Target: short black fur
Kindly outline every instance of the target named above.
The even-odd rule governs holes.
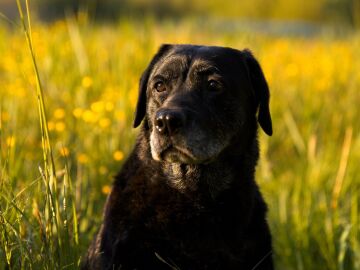
[[[269,92],[264,76],[258,63],[249,51],[239,51],[228,48],[181,45],[164,45],[158,52],[143,75],[140,84],[139,97],[134,124],[135,128],[143,121],[135,147],[117,176],[105,207],[104,221],[83,262],[83,269],[172,269],[233,269],[242,270],[262,269],[273,270],[271,237],[266,218],[267,207],[254,180],[255,168],[259,153],[257,134],[257,119],[267,134],[272,134],[271,120],[269,110]],[[151,145],[155,136],[160,146],[171,139],[174,144],[185,144],[195,136],[202,136],[202,128],[213,137],[220,136],[226,143],[217,145],[219,151],[208,159],[199,154],[189,157],[173,150],[160,149],[158,157]],[[188,74],[177,83],[167,84],[169,94],[152,92],[150,83],[155,69],[159,72],[168,65],[172,57],[183,60],[182,74]],[[224,88],[215,93],[204,90],[199,78],[195,79],[191,69],[200,61],[204,67],[205,60],[215,64],[222,75]],[[180,110],[187,116],[181,131],[176,134],[160,134],[156,131],[156,113],[165,110]],[[215,153],[212,148],[206,151],[208,142],[196,141],[206,153]],[[158,95],[166,95],[161,97],[162,103],[158,104]],[[187,162],[177,162],[178,156]],[[223,131],[214,130],[214,124]],[[202,121],[199,131],[192,131],[199,126]],[[206,99],[203,94],[214,96]],[[228,127],[227,121],[231,121],[233,125]],[[166,156],[167,150],[173,154]]]

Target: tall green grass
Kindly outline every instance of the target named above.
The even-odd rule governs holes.
[[[260,132],[261,158],[257,172],[257,179],[269,206],[269,219],[274,241],[276,269],[360,269],[359,187],[360,129],[358,104],[360,104],[360,35],[355,33],[351,36],[339,38],[326,35],[309,38],[294,38],[246,33],[220,28],[214,23],[205,28],[201,21],[186,19],[179,22],[167,21],[158,22],[152,18],[144,18],[140,21],[125,19],[113,25],[96,25],[84,13],[46,26],[34,20],[32,27],[27,0],[23,6],[17,1],[21,17],[19,29],[0,25],[0,143],[0,269],[75,269],[98,228],[102,217],[102,208],[114,174],[119,170],[124,159],[132,147],[136,133],[131,128],[132,117],[137,96],[137,84],[140,74],[159,45],[164,42],[210,44],[240,48],[249,47],[260,60],[271,89],[271,109],[275,135],[267,137]]]
[[[17,4],[22,28],[24,32],[30,59],[32,64],[35,79],[38,116],[40,124],[41,144],[43,163],[38,166],[40,177],[31,184],[39,181],[43,186],[39,186],[39,191],[43,190],[43,202],[40,208],[36,201],[33,202],[33,214],[36,219],[31,221],[23,209],[27,206],[18,200],[19,196],[28,189],[31,185],[17,193],[11,185],[11,179],[7,179],[11,169],[8,165],[9,157],[5,159],[4,170],[2,174],[1,191],[2,203],[1,207],[2,243],[5,255],[7,267],[17,269],[39,268],[50,269],[76,269],[79,263],[78,244],[78,228],[74,194],[66,160],[63,171],[57,171],[55,166],[52,143],[50,138],[43,91],[33,45],[31,23],[28,0],[25,1],[26,12],[25,15],[20,0],[17,0]],[[10,182],[10,186],[6,187],[6,179]],[[23,239],[23,235],[27,235],[28,239]],[[37,241],[37,245],[32,245]],[[6,192],[8,187],[10,191]]]

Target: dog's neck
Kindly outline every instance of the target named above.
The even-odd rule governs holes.
[[[255,125],[253,133],[247,136],[248,140],[242,140],[234,138],[233,143],[228,147],[216,158],[212,162],[205,164],[187,164],[164,162],[152,160],[150,147],[148,142],[149,132],[145,124],[139,134],[137,146],[144,155],[141,155],[144,159],[145,164],[150,164],[154,165],[166,180],[167,184],[183,193],[190,192],[206,191],[211,197],[215,198],[223,192],[227,190],[234,185],[241,185],[253,180],[259,151],[257,138],[256,134],[257,130]]]

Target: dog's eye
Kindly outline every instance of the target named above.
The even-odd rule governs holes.
[[[154,86],[154,87],[157,92],[161,92],[166,91],[166,87],[164,83],[161,81],[157,82],[156,82]]]
[[[208,88],[211,90],[217,90],[221,88],[221,86],[220,82],[219,82],[215,80],[209,80],[208,83]]]

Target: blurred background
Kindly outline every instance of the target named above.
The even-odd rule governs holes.
[[[203,1],[197,0],[84,0],[80,1],[58,0],[32,0],[27,7],[25,0],[0,0],[0,269],[78,269],[82,257],[98,229],[102,219],[102,208],[110,191],[113,177],[119,170],[133,146],[137,132],[132,126],[140,75],[161,43],[188,43],[227,46],[239,49],[250,48],[261,64],[270,87],[271,97],[270,105],[274,129],[273,137],[268,137],[259,129],[261,156],[257,170],[257,180],[269,207],[268,218],[274,240],[274,258],[277,269],[339,269],[343,270],[360,269],[360,110],[360,0],[320,0],[316,1],[284,0]],[[19,8],[24,16],[22,21]]]
[[[31,2],[32,10],[37,12],[40,18],[47,21],[52,21],[56,19],[63,18],[66,12],[77,12],[80,10],[86,11],[91,18],[103,20],[116,20],[120,17],[125,16],[140,16],[149,15],[161,18],[166,17],[176,19],[186,16],[219,17],[218,18],[238,19],[259,20],[263,21],[274,20],[308,22],[319,24],[329,24],[333,26],[338,26],[359,27],[360,21],[359,15],[360,9],[358,0],[324,0],[312,1],[290,0],[292,1],[280,0],[269,1],[265,0],[246,0],[242,1],[220,0],[203,1],[197,0],[171,0],[167,1],[163,0],[84,0],[80,1],[58,0],[49,1],[47,0],[34,0],[29,2]],[[15,1],[11,0],[0,0],[0,7],[2,12],[13,18],[17,16],[17,10]]]

